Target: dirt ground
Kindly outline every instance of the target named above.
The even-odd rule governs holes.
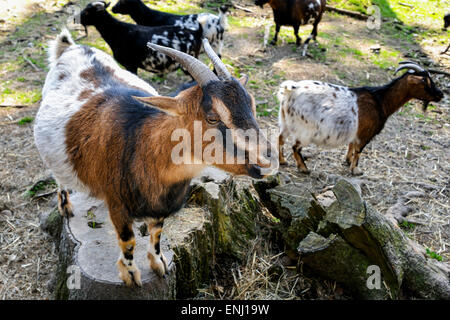
[[[39,93],[45,79],[46,70],[45,55],[46,42],[54,37],[67,17],[64,5],[67,1],[0,1],[0,78],[1,82],[0,133],[0,238],[0,299],[49,299],[50,295],[46,285],[54,269],[57,257],[52,241],[39,227],[39,213],[49,210],[54,206],[54,185],[36,184],[52,175],[44,167],[34,145],[32,121],[39,107]],[[299,80],[312,79],[352,86],[369,85],[381,85],[392,79],[395,66],[400,60],[413,59],[433,68],[450,72],[450,55],[439,55],[445,45],[439,41],[422,41],[417,43],[390,29],[369,30],[364,22],[327,12],[319,28],[318,44],[310,45],[309,56],[303,58],[295,47],[291,29],[284,27],[277,45],[264,47],[265,25],[273,22],[270,8],[261,9],[244,0],[242,5],[253,12],[232,8],[224,48],[224,61],[235,75],[246,74],[251,78],[247,89],[256,97],[260,126],[276,129],[278,104],[275,97],[278,85],[285,79]],[[359,163],[365,174],[357,179],[361,186],[363,198],[384,214],[402,197],[410,193],[403,205],[411,209],[402,226],[409,236],[448,262],[450,258],[450,212],[449,189],[450,165],[449,78],[442,75],[434,75],[435,81],[447,95],[443,101],[433,104],[427,114],[422,114],[420,102],[412,101],[389,119],[383,131],[364,150]],[[344,163],[345,147],[329,150],[310,146],[303,149],[312,175],[306,176],[297,171],[289,149],[285,149],[289,165],[280,169],[294,180],[315,191],[319,191],[333,184],[338,176],[351,177]],[[139,75],[164,94],[175,89],[189,78],[178,71],[161,78],[140,70]],[[258,257],[249,256],[249,263],[254,268],[236,267],[243,278],[261,268],[260,272],[267,272],[271,265],[263,257],[270,251],[259,248]],[[254,281],[247,289],[247,294],[228,293],[228,298],[292,298],[289,294],[283,296],[266,289],[261,294],[256,287],[263,282]],[[94,29],[90,28],[88,37],[80,42],[109,50]],[[302,282],[301,278],[292,276],[287,281],[286,292]],[[312,26],[302,27],[301,35],[305,40]],[[381,45],[381,52],[378,56],[370,48],[375,45]],[[182,11],[187,1],[174,1]],[[333,283],[323,290],[329,292],[337,289]],[[80,37],[85,33],[73,30],[75,35]],[[255,261],[266,261],[255,268]],[[157,8],[161,1],[151,1]],[[246,285],[236,280],[236,287]],[[201,1],[189,1],[197,5]]]

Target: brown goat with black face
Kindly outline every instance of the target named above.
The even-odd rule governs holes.
[[[318,24],[319,24],[326,7],[326,0],[255,0],[255,4],[261,6],[261,8],[267,3],[272,7],[276,29],[275,36],[271,42],[272,46],[276,44],[281,26],[293,26],[297,46],[301,45],[301,39],[298,34],[300,26],[312,23],[313,27],[311,34],[304,43],[304,48],[302,53],[303,57],[306,53],[307,47],[311,39],[316,40]]]
[[[301,149],[311,143],[321,146],[332,148],[345,144],[350,144],[346,159],[350,167],[352,174],[363,174],[357,167],[360,155],[364,148],[383,128],[388,118],[407,102],[412,99],[418,99],[424,101],[424,111],[430,101],[440,101],[443,97],[442,91],[437,88],[428,72],[414,63],[405,62],[396,71],[407,69],[405,74],[386,85],[378,87],[366,87],[352,88],[308,80],[298,82],[286,81],[281,84],[278,96],[280,103],[279,123],[280,127],[279,144],[279,164],[286,164],[282,151],[282,147],[288,137],[294,138],[293,153],[299,169],[305,173],[309,173],[301,153]]]
[[[51,67],[44,86],[42,103],[36,118],[34,131],[36,144],[44,162],[53,172],[60,188],[60,210],[70,217],[71,207],[66,188],[85,192],[105,201],[113,224],[117,232],[121,255],[117,263],[121,279],[128,285],[141,284],[140,273],[133,259],[135,241],[132,225],[135,220],[147,221],[150,235],[150,244],[148,254],[151,268],[162,277],[167,271],[166,260],[160,249],[159,240],[165,218],[180,209],[185,203],[191,179],[209,164],[218,167],[231,173],[259,178],[271,173],[278,165],[277,155],[260,131],[255,118],[253,97],[245,90],[246,77],[238,81],[231,76],[205,39],[204,46],[218,73],[219,78],[205,65],[193,57],[173,49],[152,44],[148,46],[175,59],[191,74],[198,84],[181,92],[175,97],[159,96],[153,88],[132,74],[120,68],[111,57],[96,49],[75,44],[66,30],[58,38],[50,48]],[[240,130],[255,132],[257,139],[246,144]],[[243,150],[244,162],[236,162],[235,151]],[[224,139],[227,132],[233,133],[231,140]],[[214,149],[213,156],[208,157],[207,150]],[[204,139],[208,133],[216,139]],[[180,156],[180,137],[183,152]]]

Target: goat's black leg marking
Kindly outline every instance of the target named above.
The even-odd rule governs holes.
[[[296,38],[296,45],[299,46],[301,45],[301,38],[298,34],[299,32],[299,28],[300,26],[298,25],[293,26],[294,29],[294,33]]]
[[[280,28],[281,26],[278,24],[276,24],[276,28],[275,35],[271,42],[269,43],[272,45],[276,45],[278,37],[278,32],[279,34]]]
[[[311,33],[305,41],[303,48],[302,56],[305,56],[307,51],[308,45],[311,39],[313,39],[316,41],[318,25],[321,19],[321,17],[320,17],[315,20],[313,25],[313,29]]]
[[[317,41],[316,37],[317,39],[318,29],[318,25],[321,19],[321,17],[316,19],[313,25],[313,29],[311,33],[313,40]]]
[[[150,266],[160,277],[164,277],[168,272],[167,261],[160,248],[160,240],[163,224],[163,218],[159,219],[149,219],[148,224],[148,229],[150,236],[149,250],[147,255],[150,262]]]
[[[65,217],[69,218],[74,216],[73,211],[73,207],[71,203],[69,197],[69,193],[65,190],[63,189],[58,191],[58,208],[61,215]]]
[[[136,285],[141,287],[141,274],[134,261],[134,252],[136,244],[134,233],[132,227],[132,221],[126,219],[127,213],[122,211],[119,209],[113,209],[109,208],[110,213],[110,217],[116,231],[121,252],[117,264],[119,272],[119,278],[128,286]]]
[[[298,169],[302,172],[306,174],[309,174],[310,172],[306,166],[304,159],[301,153],[301,146],[299,142],[295,142],[297,143],[292,147],[294,157],[297,163]]]

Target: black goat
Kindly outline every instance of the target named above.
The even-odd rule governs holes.
[[[226,15],[228,10],[228,6],[221,6],[219,9],[219,16],[213,14],[207,13],[184,15],[178,15],[154,10],[148,7],[140,0],[119,0],[112,9],[112,13],[128,14],[138,25],[149,26],[159,26],[168,25],[182,27],[189,29],[196,30],[201,26],[203,29],[203,37],[207,38],[213,48],[220,57],[223,45],[223,35],[227,24]]]
[[[108,4],[102,1],[99,1],[88,4],[80,14],[80,22],[85,27],[91,25],[95,27],[111,48],[114,58],[130,72],[137,74],[137,69],[141,68],[151,72],[162,73],[173,71],[179,68],[180,64],[171,58],[159,52],[152,50],[147,47],[148,42],[172,48],[191,55],[195,57],[198,57],[202,44],[202,29],[192,30],[180,27],[172,26],[153,27],[141,26],[122,22],[116,19],[106,11]]]
[[[318,23],[319,24],[326,6],[326,0],[255,0],[255,4],[260,6],[261,8],[268,3],[272,8],[274,16],[274,20],[276,25],[276,32],[271,44],[275,46],[281,26],[292,26],[294,29],[294,33],[296,37],[296,43],[298,47],[301,43],[301,39],[298,34],[299,28],[302,25],[313,23],[313,28],[312,32],[305,42],[302,55],[304,56],[309,42],[312,39],[316,40]]]

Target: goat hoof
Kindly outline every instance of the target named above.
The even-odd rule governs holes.
[[[273,46],[275,46],[277,41],[272,40],[269,44]]]
[[[304,174],[308,175],[312,172],[308,169],[302,168],[298,168],[300,172]]]
[[[141,287],[142,285],[141,278],[141,274],[139,270],[134,265],[130,267],[125,265],[120,259],[118,262],[119,273],[119,277],[128,287],[137,286]]]
[[[363,175],[363,172],[358,168],[353,168],[351,171],[352,175],[357,176]]]
[[[280,166],[286,166],[287,165],[287,161],[285,160],[280,160],[279,163]]]
[[[161,252],[161,256],[160,259],[156,258],[156,259],[152,257],[153,258],[149,258],[150,260],[150,265],[151,269],[160,277],[165,279],[165,275],[169,274],[167,265],[167,261],[163,254]],[[149,252],[149,257],[150,257],[150,253]]]

